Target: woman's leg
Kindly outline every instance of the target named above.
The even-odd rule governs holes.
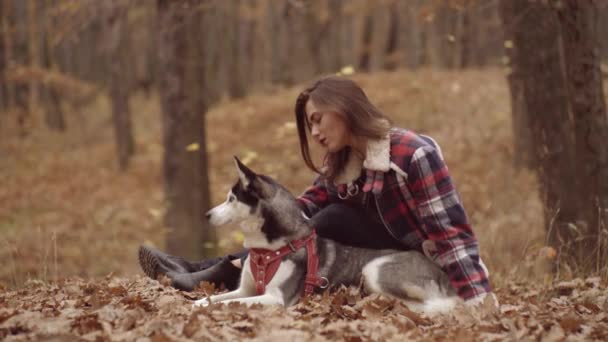
[[[363,211],[344,204],[332,204],[323,209],[310,219],[319,236],[333,240],[346,245],[364,248],[379,249],[403,249],[404,247],[394,238],[390,234],[381,222],[375,222]]]
[[[232,261],[236,259],[241,259],[247,256],[247,250],[221,257],[207,259],[197,262],[190,262],[180,257],[169,255],[158,250],[147,246],[140,246],[139,253],[139,262],[142,269],[146,275],[153,279],[157,279],[159,276],[164,275],[171,279],[173,286],[179,289],[187,291],[191,291],[202,281],[207,281],[212,283],[217,286],[223,284],[227,289],[232,290],[237,289],[240,276],[240,268],[233,265]]]

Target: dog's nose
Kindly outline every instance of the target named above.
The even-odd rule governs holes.
[[[209,220],[211,216],[210,212],[206,212],[208,213],[205,213],[205,217],[208,221]]]

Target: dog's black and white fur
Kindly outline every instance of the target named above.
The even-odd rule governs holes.
[[[366,290],[405,300],[411,309],[427,313],[445,312],[454,307],[460,300],[450,283],[446,274],[433,262],[424,255],[415,251],[375,250],[357,248],[343,245],[331,240],[317,237],[316,246],[319,259],[318,276],[328,278],[330,288],[341,285],[358,286],[362,278]],[[235,156],[235,161],[240,178],[229,193],[226,202],[208,211],[207,216],[213,225],[218,226],[230,223],[239,223],[245,237],[244,244],[246,248],[278,249],[290,242],[308,235],[313,228],[304,216],[293,195],[286,189],[269,177],[256,174],[244,165]],[[277,272],[267,286],[264,295],[257,295],[248,257],[243,265],[240,284],[238,290],[195,301],[195,306],[205,306],[210,303],[227,302],[291,305],[296,303],[302,293],[307,267],[307,253],[305,247],[283,258]]]

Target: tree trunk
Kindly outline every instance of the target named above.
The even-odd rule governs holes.
[[[229,50],[227,58],[228,68],[230,76],[228,80],[228,93],[233,98],[241,98],[245,96],[246,92],[246,86],[245,82],[247,69],[246,64],[247,59],[245,54],[244,41],[244,37],[241,37],[247,33],[241,28],[246,25],[246,19],[242,14],[242,4],[241,0],[229,1],[229,16],[227,24],[229,28],[227,33],[229,46]]]
[[[271,1],[268,6],[268,11],[267,16],[269,24],[267,28],[269,37],[273,37],[270,40],[271,76],[271,83],[285,84],[289,82],[290,75],[287,71],[288,60],[287,49],[287,43],[289,39],[287,29],[288,23],[285,22],[286,15],[289,5],[287,2],[281,1]]]
[[[598,54],[599,46],[596,35],[596,3],[571,0],[559,2],[544,3],[525,0],[504,0],[501,7],[507,31],[512,34],[514,45],[512,56],[516,79],[521,79],[528,122],[531,128],[535,156],[538,161],[538,169],[545,209],[545,218],[548,243],[558,249],[560,262],[576,272],[600,271],[607,256],[606,222],[608,203],[608,120],[603,94]],[[513,83],[512,91],[516,91],[518,83]]]
[[[350,59],[350,63],[356,70],[365,70],[367,59],[368,41],[365,41],[367,25],[367,0],[351,0],[346,3],[344,7],[344,12],[349,18],[350,49],[351,53]]]
[[[21,34],[24,30],[22,20],[21,25],[12,18],[19,17],[20,13],[24,13],[23,2],[17,2],[16,5],[11,1],[0,1],[3,7],[3,14],[4,18],[3,25],[3,35],[4,51],[6,66],[6,71],[10,71],[15,60],[27,60],[27,52],[21,43],[27,39]],[[11,111],[15,116],[19,131],[19,135],[24,138],[28,133],[27,120],[28,122],[28,101],[27,97],[28,91],[28,87],[23,85],[18,85],[11,81],[6,81],[7,104]]]
[[[468,39],[467,35],[469,18],[468,17],[468,9],[465,7],[454,11],[454,17],[455,25],[451,39],[453,47],[452,51],[453,51],[451,64],[453,68],[460,69],[467,67],[466,52]]]
[[[215,244],[214,232],[204,218],[204,214],[209,208],[209,196],[205,139],[204,114],[207,108],[205,101],[206,94],[202,92],[202,82],[205,78],[200,67],[198,49],[193,44],[203,36],[200,30],[201,26],[192,15],[193,10],[189,7],[199,3],[195,1],[158,0],[159,27],[158,56],[161,102],[163,114],[163,141],[164,147],[163,166],[167,207],[165,218],[165,223],[169,230],[166,241],[166,248],[169,253],[196,260],[206,254],[215,254],[213,248],[203,249],[205,243]]]
[[[327,29],[327,35],[324,40],[322,47],[322,51],[326,52],[328,63],[328,72],[334,73],[340,71],[344,64],[343,48],[341,45],[342,41],[341,36],[341,31],[345,19],[343,15],[344,0],[331,0],[327,2],[327,13],[328,17],[326,21]]]
[[[293,82],[301,82],[308,79],[317,72],[318,64],[313,51],[311,42],[313,33],[309,28],[310,24],[311,10],[310,6],[305,6],[295,2],[290,4],[288,14],[289,18],[288,33],[289,37],[287,51],[290,71]]]
[[[598,38],[600,46],[600,56],[602,61],[608,59],[608,2],[596,2],[599,8],[598,18],[597,23],[597,33],[596,35]],[[608,78],[608,70],[604,70],[604,78]]]
[[[325,1],[313,1],[307,7],[307,27],[306,27],[309,46],[315,66],[314,73],[319,74],[325,73],[330,69],[326,51],[323,51],[324,47],[324,41],[326,41],[329,34],[329,17],[327,5]]]
[[[108,34],[108,60],[110,64],[110,78],[109,83],[111,103],[116,145],[118,156],[119,168],[123,171],[128,168],[130,157],[134,154],[135,146],[132,129],[131,115],[129,109],[129,99],[128,62],[128,48],[125,44],[128,32],[127,25],[127,8],[118,3],[107,3],[109,7],[107,9],[107,24],[106,34]]]
[[[532,142],[534,149],[534,155],[538,163],[538,172],[541,188],[541,195],[544,203],[545,221],[549,244],[558,248],[561,253],[565,237],[577,216],[577,208],[570,200],[576,197],[577,192],[573,181],[576,177],[573,167],[574,163],[573,138],[573,127],[567,108],[567,91],[563,74],[558,18],[550,6],[539,2],[532,2],[528,0],[503,0],[503,7],[512,6],[511,19],[504,21],[512,23],[511,29],[514,47],[513,64],[522,80],[524,98],[528,120],[532,133]]]
[[[45,112],[45,120],[48,127],[53,130],[61,131],[65,131],[66,127],[66,121],[61,106],[61,102],[57,90],[51,86],[47,86],[44,92]],[[56,25],[55,20],[50,17],[45,15],[42,22],[45,24],[46,29],[43,35],[43,63],[45,68],[52,71],[58,71],[58,68],[54,60],[54,52],[52,46],[51,47],[52,35],[48,32],[53,32],[52,28]],[[45,9],[47,12],[53,8],[54,0],[46,0],[45,5]]]
[[[28,39],[27,37],[28,47],[29,65],[33,68],[40,68],[41,65],[40,60],[40,41],[39,39],[40,35],[38,29],[37,0],[28,0],[27,4],[28,22]],[[38,118],[36,113],[39,109],[40,95],[40,85],[37,80],[34,80],[29,83],[29,104],[30,116],[32,119],[34,125],[37,125]]]
[[[513,42],[515,32],[519,27],[516,19],[515,7],[513,1],[501,1],[500,6],[500,12],[503,24],[503,30],[505,50],[506,55],[509,61],[510,72],[507,77],[511,98],[512,123],[514,152],[514,165],[516,169],[520,169],[525,168],[534,169],[536,165],[534,164],[532,138],[530,128],[529,117],[526,112],[526,107],[524,93],[524,76],[519,64],[514,62],[517,54],[516,47]]]
[[[397,30],[397,45],[396,49],[398,57],[398,66],[413,69],[418,68],[423,62],[422,57],[424,53],[424,49],[422,39],[422,28],[423,24],[420,21],[418,13],[420,9],[420,0],[411,0],[407,2],[401,1],[396,2],[398,15]]]
[[[9,68],[10,46],[10,18],[9,16],[10,10],[8,1],[4,1],[0,3],[0,30],[3,34],[0,38],[0,108],[5,109],[4,114],[15,105],[12,103],[13,99],[12,88],[7,79],[7,73]]]
[[[254,4],[252,0],[239,0],[239,10],[238,41],[237,39],[238,48],[236,64],[236,72],[239,76],[240,82],[235,84],[230,92],[237,97],[243,97],[247,90],[251,89],[256,81],[252,68],[252,64],[256,48],[255,29]]]
[[[388,7],[378,3],[370,4],[371,8],[371,17],[369,23],[369,71],[373,72],[383,70],[386,64],[386,53],[388,46],[390,35],[389,36],[391,22],[390,17],[390,11]]]
[[[183,39],[187,39],[187,46],[192,49],[188,58],[198,65],[192,65],[191,69],[193,73],[197,68],[199,64],[202,68],[201,74],[190,75],[189,83],[198,87],[202,86],[201,92],[207,100],[207,104],[210,105],[215,102],[221,97],[224,86],[224,76],[222,72],[226,58],[222,52],[222,44],[225,40],[222,31],[225,19],[220,8],[224,3],[215,3],[211,2],[209,6],[203,10],[188,16],[185,19],[188,26],[191,23],[197,26],[188,28],[190,34]],[[201,36],[197,37],[193,37],[193,32],[200,32]],[[204,78],[200,81],[196,79],[199,76]],[[205,58],[198,59],[193,56],[200,56]],[[195,4],[201,4],[198,0]]]
[[[356,1],[352,0],[347,2],[341,2],[341,14],[342,19],[340,23],[339,34],[341,57],[342,67],[347,66],[356,67],[358,59],[358,51],[360,44],[360,35],[358,32],[357,18],[361,16],[356,12],[356,7],[361,0]]]
[[[566,0],[557,5],[557,11],[560,23],[567,90],[571,115],[574,120],[575,141],[574,139],[577,173],[572,181],[576,183],[577,189],[576,197],[569,198],[570,204],[577,207],[576,233],[567,241],[571,246],[572,261],[585,271],[597,270],[604,266],[608,254],[605,249],[607,238],[601,231],[607,221],[608,197],[608,120],[605,104],[599,58],[599,42],[596,34],[598,6],[595,1]]]
[[[269,82],[271,74],[270,51],[270,44],[271,36],[268,35],[268,23],[266,19],[267,9],[269,5],[269,0],[249,0],[251,3],[250,7],[253,12],[252,31],[252,39],[250,43],[250,51],[252,55],[252,59],[250,65],[252,80],[250,84],[250,88],[258,87]]]
[[[397,68],[399,64],[400,58],[398,50],[399,30],[399,12],[398,3],[390,3],[387,8],[389,12],[389,25],[387,42],[385,54],[385,63],[384,68],[388,70],[393,70]]]

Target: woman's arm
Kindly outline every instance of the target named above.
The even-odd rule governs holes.
[[[478,242],[472,230],[460,199],[453,184],[446,165],[436,148],[429,146],[425,146],[417,149],[413,155],[408,170],[408,182],[422,226],[429,239],[433,241],[437,249],[439,263],[446,272],[452,284],[460,297],[466,300],[470,300],[482,297],[491,291],[488,276],[480,262]]]
[[[313,185],[306,189],[297,199],[299,203],[307,217],[311,217],[317,213],[320,210],[328,205],[332,200],[334,196],[331,191],[329,191],[326,185],[324,179],[323,181],[320,176],[314,180]]]

